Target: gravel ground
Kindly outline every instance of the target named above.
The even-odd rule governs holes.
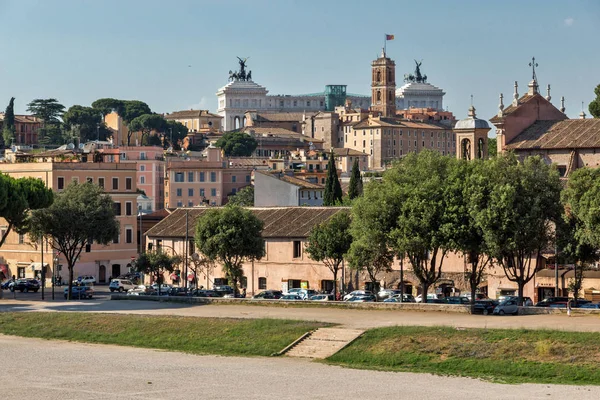
[[[32,398],[37,400],[72,399],[165,399],[307,399],[390,398],[423,399],[458,398],[471,399],[556,399],[575,398],[579,400],[600,398],[600,387],[544,385],[501,385],[471,379],[442,377],[425,374],[396,373],[346,369],[302,360],[283,358],[249,358],[202,356],[114,346],[39,340],[0,335],[0,343],[5,367],[0,397],[6,400]]]

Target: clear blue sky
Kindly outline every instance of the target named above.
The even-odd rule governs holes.
[[[217,110],[216,90],[227,83],[228,71],[238,68],[236,56],[247,57],[254,81],[267,87],[271,94],[294,94],[318,92],[327,84],[347,84],[349,92],[369,94],[370,63],[381,50],[384,33],[395,34],[395,40],[388,42],[387,53],[396,61],[398,77],[414,70],[414,59],[423,59],[422,69],[431,83],[446,90],[445,105],[459,118],[465,117],[472,93],[479,117],[488,119],[497,112],[498,94],[503,91],[506,105],[511,100],[514,80],[519,80],[521,95],[532,75],[528,63],[533,55],[538,62],[538,81],[544,93],[547,82],[551,84],[554,105],[565,95],[568,116],[577,118],[583,100],[586,106],[593,97],[593,88],[600,83],[600,52],[597,47],[600,36],[600,0],[482,1],[411,1],[219,0],[0,0],[0,110],[4,108],[11,96],[16,97],[16,112],[24,113],[28,102],[35,98],[55,97],[67,107],[74,104],[87,105],[101,97],[144,100],[155,112],[167,112],[194,107]]]

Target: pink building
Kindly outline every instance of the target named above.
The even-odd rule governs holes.
[[[148,211],[156,211],[164,208],[165,199],[164,198],[164,179],[165,169],[164,152],[162,148],[158,146],[123,146],[119,148],[119,155],[122,163],[134,163],[137,167],[137,180],[136,185],[137,189],[142,190],[152,202],[152,209]]]

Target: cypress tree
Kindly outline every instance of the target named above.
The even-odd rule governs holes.
[[[5,111],[3,125],[2,136],[4,140],[5,147],[10,146],[15,134],[15,125],[14,106],[14,102],[15,98],[12,97]]]
[[[349,186],[348,195],[350,199],[356,198],[362,195],[363,189],[363,184],[362,179],[359,168],[358,158],[356,158],[353,165],[351,172],[351,176]]]
[[[323,199],[323,206],[333,206],[342,201],[342,192],[341,185],[338,179],[337,173],[337,169],[335,165],[335,156],[332,149],[330,154],[327,169],[327,175],[325,187],[325,191]]]

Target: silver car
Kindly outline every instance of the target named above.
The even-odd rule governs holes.
[[[493,315],[503,315],[507,314],[518,315],[518,299],[509,298],[509,299],[503,301],[496,306],[493,311]]]

